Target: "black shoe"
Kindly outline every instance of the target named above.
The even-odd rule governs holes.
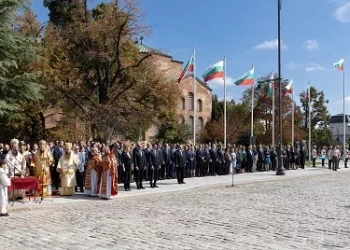
[[[180,183],[183,184],[187,184],[184,182]]]
[[[9,214],[7,213],[3,213],[5,214],[0,214],[0,217],[9,216]]]
[[[155,188],[159,188],[159,186],[155,185],[154,186]]]
[[[142,185],[140,189],[145,189]]]

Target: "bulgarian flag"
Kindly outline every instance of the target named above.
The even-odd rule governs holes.
[[[273,83],[274,76],[273,72],[270,77],[270,81],[268,82],[266,94],[265,98],[268,97],[272,97],[273,95],[274,81]]]
[[[283,90],[283,95],[285,96],[289,94],[293,94],[293,80],[292,78],[286,86],[284,92]]]
[[[310,87],[309,84],[306,92],[306,100],[310,101]]]
[[[223,79],[224,77],[224,61],[222,60],[208,67],[203,74],[204,82],[207,82],[214,79],[221,78]]]
[[[254,84],[254,67],[249,71],[247,72],[241,77],[234,82],[235,85],[240,86],[249,86]]]
[[[187,63],[180,76],[178,80],[178,84],[179,83],[186,77],[186,75],[190,72],[194,73],[195,66],[195,62],[193,54]]]
[[[333,64],[334,66],[335,67],[340,71],[344,70],[344,58],[341,59],[337,62],[336,62]]]

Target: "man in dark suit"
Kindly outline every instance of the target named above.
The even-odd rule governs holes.
[[[172,162],[171,159],[171,150],[168,144],[164,144],[163,151],[163,158],[161,175],[166,179],[169,179],[170,170],[170,166]]]
[[[133,151],[133,160],[135,168],[134,170],[136,185],[137,185],[137,189],[144,189],[143,185],[142,185],[144,170],[146,163],[146,159],[145,154],[140,143],[138,143],[136,147]]]
[[[249,173],[253,172],[252,169],[253,169],[254,157],[254,153],[252,147],[252,146],[251,144],[248,148],[247,155],[247,172],[251,172]]]
[[[217,153],[217,149],[215,144],[212,144],[212,146],[209,150],[210,158],[209,169],[209,173],[211,176],[215,176],[217,173],[217,157],[218,157]]]
[[[216,173],[220,175],[224,175],[225,173],[225,167],[224,150],[223,152],[222,148],[220,144],[219,147],[217,149],[217,168]]]
[[[204,164],[204,170],[205,174],[204,176],[210,175],[211,174],[210,171],[211,158],[209,150],[209,146],[207,145],[205,145],[204,152],[205,157]],[[209,169],[209,173],[208,171]]]
[[[185,184],[184,179],[184,173],[186,164],[187,156],[185,152],[183,150],[183,146],[179,144],[178,149],[175,154],[175,164],[177,171],[177,178],[178,184]]]
[[[150,187],[153,188],[158,188],[158,186],[156,185],[158,178],[158,174],[161,167],[161,153],[158,149],[156,144],[153,144],[152,149],[150,152],[150,164],[149,169]]]

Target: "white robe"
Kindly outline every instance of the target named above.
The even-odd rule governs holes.
[[[3,178],[7,178],[7,172],[3,169],[1,167],[0,172],[0,208],[0,212],[1,214],[5,214],[7,213],[8,205],[8,187],[4,185],[3,181],[2,183]]]
[[[107,199],[111,199],[113,197],[111,193],[112,191],[112,176],[110,174],[110,170],[107,170],[107,174],[106,172],[107,177],[105,178],[107,178],[106,189],[106,194],[102,194],[101,192],[102,188],[102,182],[101,180],[99,191],[99,197],[102,198]]]
[[[98,177],[97,172],[93,169],[91,169],[91,190],[87,190],[87,189],[84,190],[84,194],[87,195],[97,197],[98,195],[97,191],[98,183]]]
[[[26,163],[25,159],[21,153],[19,151],[15,157],[12,153],[12,150],[10,150],[6,156],[5,159],[7,163],[8,168],[12,178],[16,173],[16,175],[20,175],[22,177],[14,177],[17,178],[23,178],[25,174],[26,168]],[[23,199],[25,196],[25,190],[23,189],[19,189],[14,191],[14,198],[22,197]],[[12,199],[13,194],[11,193],[10,195]]]
[[[57,170],[60,170],[61,187],[60,191],[60,195],[64,196],[67,195],[74,195],[75,193],[76,179],[75,172],[78,168],[78,159],[77,155],[72,152],[69,157],[67,159],[65,154],[62,155],[59,161],[57,166]]]

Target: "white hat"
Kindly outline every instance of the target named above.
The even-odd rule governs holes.
[[[11,145],[15,144],[19,144],[19,140],[14,138],[14,140],[13,138],[10,142]]]

